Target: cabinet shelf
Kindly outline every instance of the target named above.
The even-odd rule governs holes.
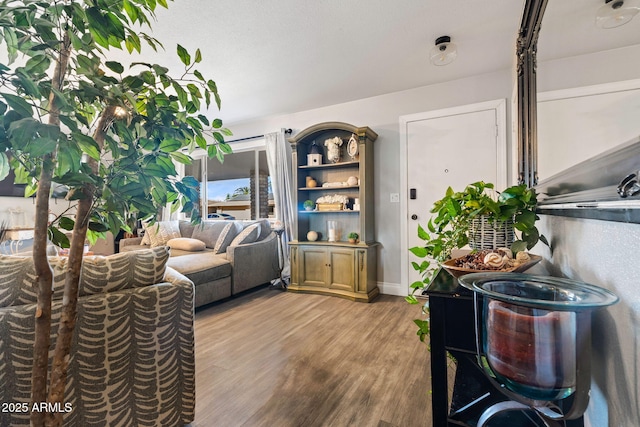
[[[351,213],[358,213],[361,211],[347,210],[337,210],[317,211],[312,211],[300,210],[299,213],[302,214],[308,214],[312,215],[317,214],[329,214],[342,213],[346,214]]]
[[[297,189],[300,191],[325,191],[344,190],[349,190],[358,189],[361,187],[357,185],[354,186],[350,186],[332,187],[301,187]]]
[[[304,165],[298,166],[298,169],[304,169],[308,170],[313,169],[329,169],[338,168],[355,167],[359,167],[359,161],[349,161],[334,163],[330,163],[318,165]]]

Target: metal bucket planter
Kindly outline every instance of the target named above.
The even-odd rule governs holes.
[[[491,220],[485,214],[472,219],[469,229],[469,247],[479,250],[484,249],[495,249],[501,247],[510,247],[515,239],[514,228],[514,224],[513,220],[508,220],[503,222]]]

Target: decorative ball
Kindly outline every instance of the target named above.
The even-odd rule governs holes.
[[[310,241],[316,241],[318,238],[318,233],[315,231],[309,231],[307,234],[307,240]]]
[[[349,186],[356,186],[358,183],[358,178],[354,176],[349,176],[351,177],[348,177],[347,181],[346,181]]]

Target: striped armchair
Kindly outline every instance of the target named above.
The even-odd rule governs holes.
[[[64,426],[177,426],[193,422],[195,405],[195,378],[193,316],[193,283],[181,274],[165,266],[169,255],[167,246],[106,256],[85,257],[82,269],[78,315],[72,347],[65,398],[66,407],[71,410],[64,415]],[[0,402],[29,402],[30,396],[36,294],[33,286],[35,275],[31,257],[0,256]],[[54,274],[52,347],[54,343],[62,305],[62,291],[67,260],[61,257],[49,258]],[[29,425],[29,413],[1,411],[0,425]]]

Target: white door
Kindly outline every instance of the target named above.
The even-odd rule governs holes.
[[[495,184],[498,191],[506,187],[506,170],[505,105],[504,101],[497,101],[402,117],[401,122],[402,143],[406,144],[406,175],[405,179],[406,187],[404,204],[406,236],[403,240],[403,251],[406,257],[403,263],[407,270],[403,277],[403,284],[409,284],[421,279],[411,266],[411,262],[420,260],[409,252],[409,248],[419,245],[423,242],[417,236],[418,223],[426,229],[433,203],[444,196],[446,189],[450,186],[456,191],[463,190],[466,185],[481,180]]]

